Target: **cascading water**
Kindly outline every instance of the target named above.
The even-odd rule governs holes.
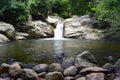
[[[63,38],[63,31],[64,25],[64,21],[60,20],[61,21],[58,21],[56,28],[54,31],[54,37],[55,39],[59,39]]]

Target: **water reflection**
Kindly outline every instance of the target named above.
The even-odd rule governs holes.
[[[94,54],[98,62],[101,64],[108,62],[104,56],[113,56],[115,59],[116,61],[119,57],[120,59],[120,42],[108,41],[92,41],[88,40],[70,39],[64,39],[60,40],[50,39],[35,39],[33,40],[17,41],[5,44],[0,44],[0,63],[5,62],[9,62],[10,60],[14,61],[15,60],[28,64],[33,63],[31,64],[38,63],[50,63],[55,61],[56,60],[54,56],[55,54],[60,53],[65,53],[65,56],[75,56],[83,51],[87,50]],[[107,59],[109,59],[108,57]]]
[[[64,41],[62,40],[54,40],[54,53],[63,53],[63,51]]]

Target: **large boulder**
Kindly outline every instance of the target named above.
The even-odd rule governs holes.
[[[95,29],[99,27],[99,23],[95,18],[88,16],[90,15],[85,15],[85,16],[74,18],[67,19],[65,20],[64,37],[79,38],[90,39],[94,39],[94,40],[103,38],[102,31],[99,29]]]
[[[0,35],[0,43],[3,42],[9,42],[10,41],[5,35],[1,34]]]
[[[14,29],[13,25],[7,23],[1,22],[0,23],[0,33],[4,34],[5,35],[9,38],[14,38],[15,34],[14,35],[15,31],[15,27]]]
[[[97,62],[93,54],[88,51],[85,51],[80,54],[78,54],[75,60],[75,66],[79,68],[80,69],[88,67],[93,67],[97,66]]]
[[[61,20],[63,19],[57,16],[49,15],[48,16],[47,20],[48,22],[49,23],[54,26],[56,26],[59,20]]]
[[[18,26],[20,31],[27,33],[28,33],[30,38],[34,38],[43,37],[53,37],[53,34],[52,27],[48,24],[42,21],[32,21],[30,22],[22,23]]]

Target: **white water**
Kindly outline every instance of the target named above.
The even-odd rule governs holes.
[[[64,21],[60,21],[62,20],[58,21],[56,28],[54,31],[54,37],[55,39],[59,39],[63,38],[63,33]]]

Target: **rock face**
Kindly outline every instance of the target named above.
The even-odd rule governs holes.
[[[48,22],[54,26],[57,25],[57,22],[62,19],[63,18],[61,18],[57,16],[55,16],[49,15],[47,19]]]
[[[7,37],[2,34],[0,34],[0,42],[9,42],[10,41]]]
[[[19,27],[20,31],[21,31],[25,32],[29,34],[29,37],[34,38],[35,38],[42,37],[40,38],[45,37],[52,37],[53,36],[53,32],[51,28],[51,26],[44,22],[40,21],[33,21],[29,23],[22,23]]]
[[[81,69],[82,68],[89,67],[93,66],[92,67],[96,66],[97,62],[94,56],[92,55],[94,54],[89,53],[91,52],[85,51],[82,53],[77,55],[77,56],[75,60],[75,66]]]
[[[64,78],[62,74],[63,73],[57,72],[49,72],[46,76],[46,80],[64,80]]]
[[[15,35],[14,36],[15,31],[15,27],[14,29],[13,25],[7,23],[1,22],[0,23],[0,33],[1,33],[5,35],[9,38],[13,38]]]
[[[93,39],[94,40],[103,38],[103,35],[101,33],[102,31],[98,29],[94,29],[99,27],[98,21],[94,18],[89,16],[90,15],[85,15],[85,16],[74,18],[67,19],[65,20],[65,24],[64,37],[79,38],[89,39]]]

